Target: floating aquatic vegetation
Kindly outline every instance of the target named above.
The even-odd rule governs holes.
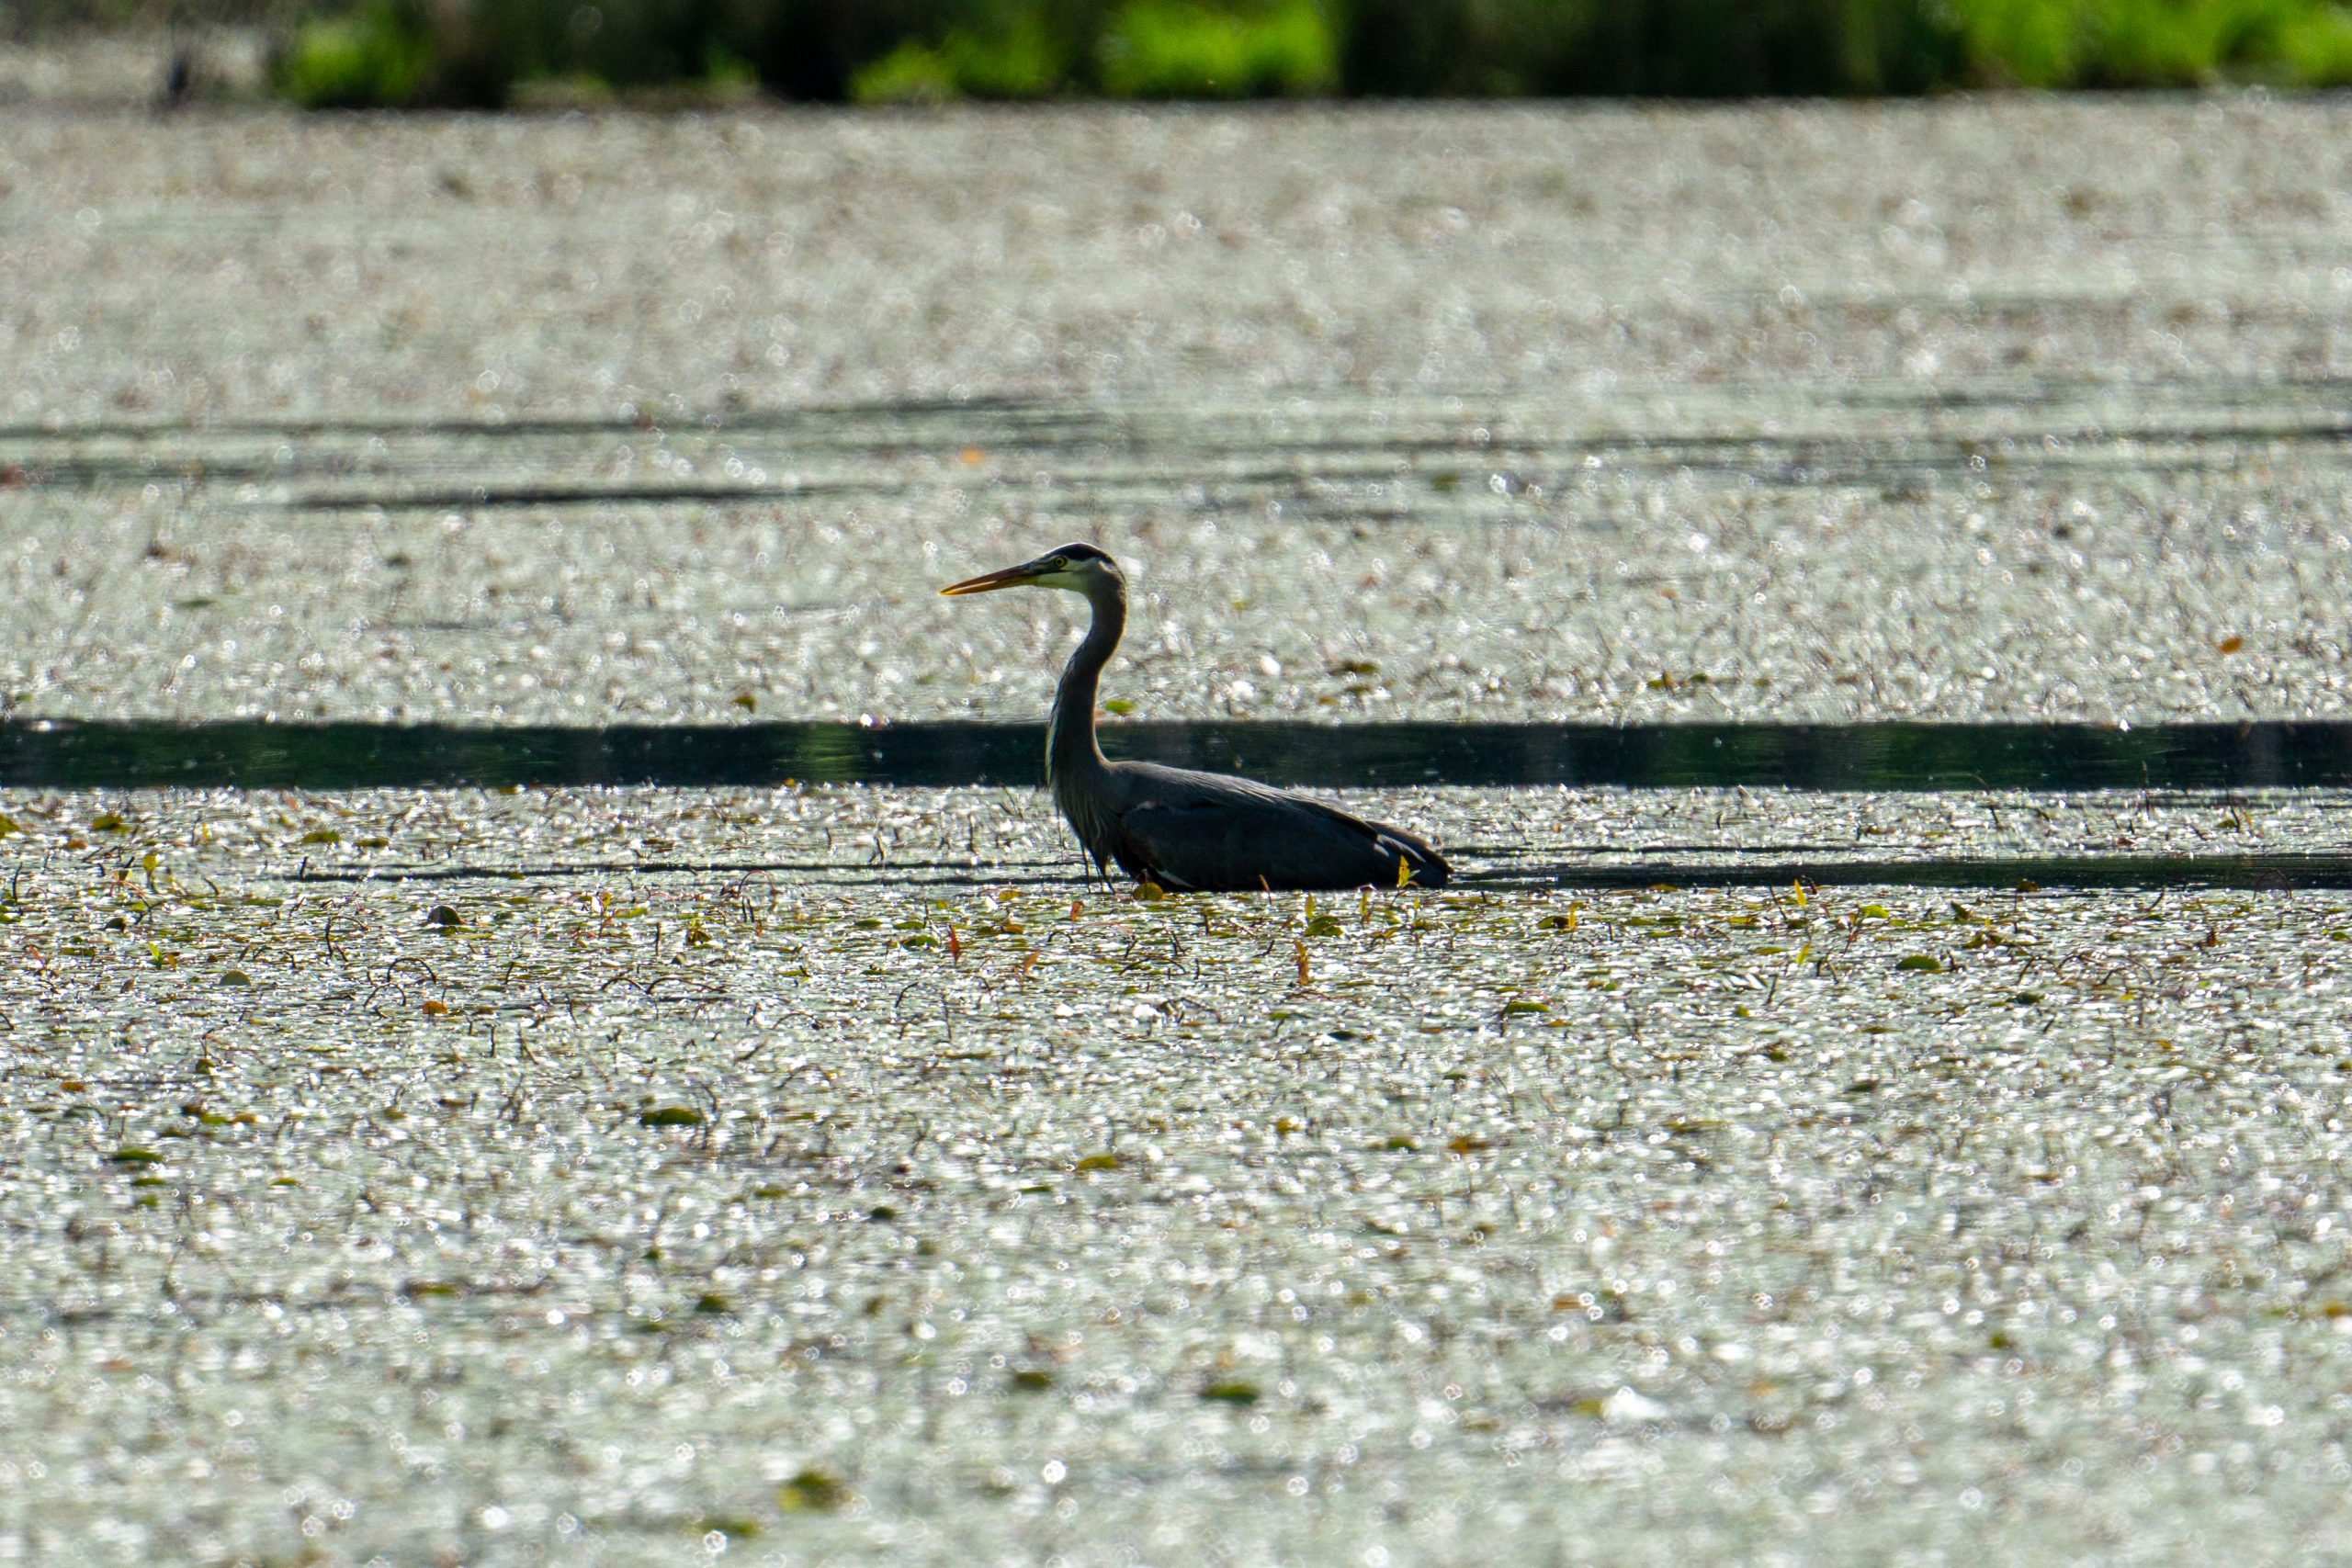
[[[1464,853],[1465,883],[1442,894],[1136,897],[1089,887],[1039,801],[996,791],[351,794],[342,844],[300,844],[321,803],[222,792],[121,796],[119,841],[85,840],[87,797],[14,794],[0,1028],[6,1077],[0,1335],[37,1347],[0,1397],[18,1445],[9,1506],[55,1539],[79,1538],[94,1487],[164,1554],[210,1531],[257,1555],[300,1524],[243,1505],[295,1488],[335,1551],[504,1558],[574,1529],[620,1550],[775,1536],[862,1546],[945,1518],[992,1551],[1173,1533],[1235,1517],[1269,1550],[1310,1554],[1375,1527],[1351,1499],[1393,1483],[1442,1514],[1470,1500],[1549,1528],[1596,1528],[1633,1486],[1710,1540],[1751,1529],[1752,1508],[1903,1457],[1912,1479],[1849,1509],[1837,1539],[1908,1540],[1922,1517],[1957,1528],[1971,1486],[2073,1540],[2171,1540],[2249,1505],[2321,1518],[2341,1492],[2324,1464],[2200,1472],[2186,1456],[2255,1434],[2321,1455],[2344,1338],[2342,1116],[2352,1055],[2328,1008],[2352,968],[2352,903],[2333,893],[1662,886],[1561,891],[1510,868],[1716,845],[1848,843],[1866,825],[1894,852],[2041,854],[2110,843],[2285,849],[2333,843],[2340,797],[1858,797],[1419,792],[1378,806],[1525,855]],[[2182,1436],[2161,1506],[2086,1516],[2061,1479],[2138,1464],[2149,1420]],[[166,1489],[108,1438],[165,1412]],[[2038,1466],[2015,1467],[2017,1400],[2031,1393]],[[482,1476],[493,1501],[446,1504],[449,1473]],[[1730,1501],[1699,1483],[1729,1468],[1755,1478]]]

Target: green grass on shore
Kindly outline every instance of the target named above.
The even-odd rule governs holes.
[[[1892,95],[1979,87],[2185,87],[2238,81],[2311,88],[2352,84],[2352,8],[2333,0],[363,0],[286,28],[275,84],[291,100],[313,107],[503,105],[537,83],[587,84],[598,91],[753,84],[786,98],[871,103],[1110,97],[1148,99],[1343,96],[1409,96]]]

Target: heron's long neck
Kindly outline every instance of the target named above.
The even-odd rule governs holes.
[[[1091,627],[1060,677],[1049,723],[1047,757],[1048,781],[1056,785],[1104,767],[1104,760],[1096,742],[1094,716],[1101,672],[1121,640],[1127,611],[1123,584],[1106,581],[1087,592],[1092,614]]]

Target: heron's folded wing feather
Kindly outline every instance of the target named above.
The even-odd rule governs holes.
[[[1120,828],[1129,865],[1168,887],[1199,891],[1385,886],[1398,884],[1400,861],[1426,863],[1419,841],[1317,803],[1260,788],[1213,792],[1171,791],[1169,797],[1142,799],[1120,815]]]

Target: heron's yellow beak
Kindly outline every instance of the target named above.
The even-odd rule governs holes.
[[[938,592],[944,596],[955,596],[993,591],[1025,584],[1043,573],[1032,563],[994,571],[947,586]]]

